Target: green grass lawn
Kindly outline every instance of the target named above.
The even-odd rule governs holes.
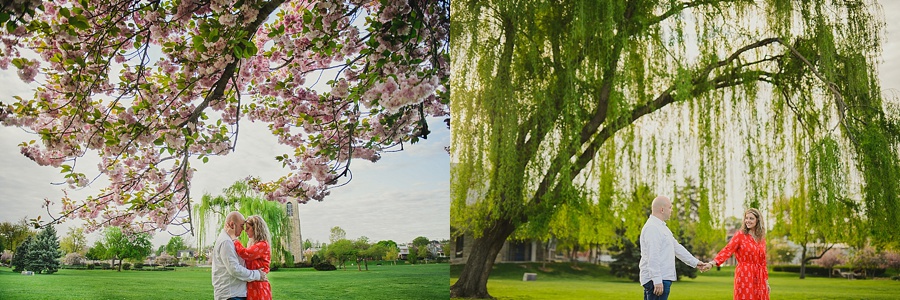
[[[573,270],[569,264],[548,264],[552,272],[543,272],[537,269],[540,265],[499,264],[495,268],[488,282],[488,290],[491,295],[499,299],[642,299],[642,288],[639,284],[611,276],[607,267],[591,265],[578,265],[582,270]],[[879,279],[873,280],[849,280],[841,278],[827,278],[811,277],[801,280],[796,273],[770,272],[771,299],[900,299],[900,281]],[[696,280],[685,277],[672,285],[672,292],[669,299],[733,299],[733,267],[723,267],[721,271],[712,270],[705,273],[698,273]],[[525,272],[538,273],[537,281],[523,282],[522,277]],[[461,266],[454,265],[451,269],[450,285],[456,281]]]
[[[0,268],[0,299],[213,299],[210,268],[178,268],[174,271],[124,271],[120,272],[105,270],[63,270],[51,275],[37,274],[31,277],[11,272],[11,268]],[[449,264],[430,264],[425,265],[369,266],[369,271],[357,271],[355,267],[342,270],[323,272],[308,268],[298,269],[282,269],[269,274],[274,299],[449,299],[449,289],[445,284],[449,278]]]

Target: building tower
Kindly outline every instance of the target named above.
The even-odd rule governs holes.
[[[300,208],[296,199],[291,199],[286,204],[286,212],[290,220],[291,233],[289,245],[289,250],[294,257],[294,263],[305,261],[303,254],[303,244],[299,214],[299,213],[294,210]]]

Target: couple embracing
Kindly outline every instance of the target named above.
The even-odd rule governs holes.
[[[245,220],[242,214],[238,212],[231,212],[226,217],[225,227],[217,238],[212,256],[212,283],[214,291],[214,300],[255,300],[259,299],[272,300],[272,295],[267,276],[270,260],[270,236],[268,228],[263,218],[257,215],[251,216]],[[249,238],[248,247],[244,247],[238,238],[245,229]]]
[[[676,257],[688,265],[697,268],[702,272],[708,270],[714,265],[720,265],[734,254],[738,263],[735,270],[734,289],[734,299],[749,299],[756,300],[769,299],[769,290],[766,260],[765,232],[759,210],[751,208],[745,212],[742,227],[718,254],[713,261],[703,262],[696,258],[677,242],[665,222],[672,214],[672,203],[666,196],[660,196],[652,201],[652,213],[642,229],[640,239],[641,259],[639,264],[640,270],[640,282],[644,289],[644,300],[668,299],[671,283],[676,280],[675,261]]]

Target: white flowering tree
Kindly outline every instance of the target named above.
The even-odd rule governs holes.
[[[110,182],[98,194],[82,199],[63,198],[61,211],[49,223],[72,217],[87,220],[89,231],[104,226],[120,226],[129,231],[147,231],[190,222],[190,185],[197,163],[234,151],[241,119],[267,123],[272,134],[295,151],[277,158],[290,171],[275,182],[256,182],[255,188],[265,193],[268,200],[322,200],[349,170],[351,158],[377,161],[385,149],[427,137],[426,117],[447,115],[449,0],[313,1],[289,0],[210,1],[188,0],[139,1],[62,0],[24,4],[25,10],[0,7],[0,28],[5,29],[0,40],[0,68],[16,68],[22,81],[39,83],[33,96],[0,100],[0,123],[33,132],[37,139],[21,143],[21,153],[38,164],[60,169],[69,188],[81,188],[101,176]],[[101,157],[96,169],[79,163],[88,152]],[[329,87],[322,93],[310,87],[319,80]]]
[[[63,264],[66,265],[74,266],[79,265],[83,265],[85,261],[85,256],[80,253],[76,252],[73,252],[66,254],[63,260]]]

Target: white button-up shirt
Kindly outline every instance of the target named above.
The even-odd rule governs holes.
[[[675,266],[675,257],[692,267],[696,267],[700,260],[696,258],[690,253],[679,243],[675,239],[672,233],[663,221],[655,216],[651,215],[643,227],[641,233],[640,238],[641,258],[639,263],[640,273],[640,283],[643,285],[652,280],[654,284],[661,284],[663,280],[677,281]]]
[[[216,241],[212,255],[212,283],[214,290],[214,299],[219,300],[234,297],[247,297],[247,282],[259,280],[261,276],[259,270],[249,270],[245,268],[245,262],[237,254],[233,242],[223,228]]]

